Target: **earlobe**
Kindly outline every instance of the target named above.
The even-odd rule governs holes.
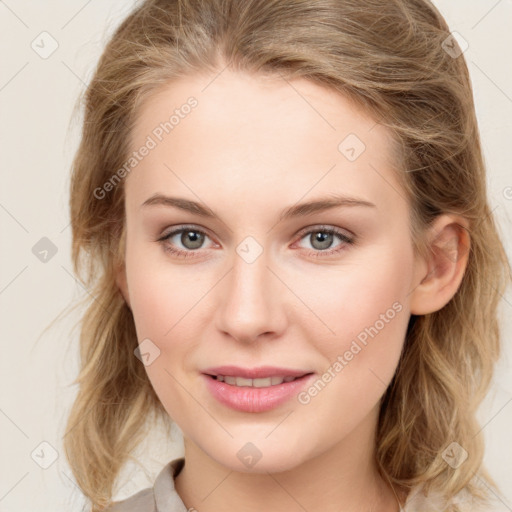
[[[427,234],[428,240],[428,250],[429,254],[418,263],[420,275],[411,294],[411,313],[417,315],[425,315],[439,310],[449,302],[458,290],[465,272],[469,256],[470,244],[470,238],[468,230],[468,221],[462,217],[445,214],[437,218]]]

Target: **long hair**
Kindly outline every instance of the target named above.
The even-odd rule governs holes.
[[[130,133],[145,98],[175,79],[201,72],[219,73],[224,62],[233,70],[272,74],[290,80],[301,77],[341,93],[390,130],[395,141],[396,170],[411,206],[411,231],[416,250],[425,251],[422,235],[438,215],[450,211],[468,219],[471,243],[467,267],[460,286],[451,301],[438,311],[424,316],[412,316],[397,371],[381,402],[375,450],[379,470],[398,488],[409,490],[419,485],[444,496],[448,510],[460,510],[451,500],[461,489],[479,496],[473,477],[476,473],[492,485],[492,480],[482,467],[483,445],[475,413],[490,384],[494,366],[500,354],[499,302],[512,274],[488,201],[484,164],[467,65],[440,12],[427,0],[157,0],[142,1],[112,34],[82,99],[84,108],[81,141],[73,162],[70,195],[74,271],[90,292],[88,308],[81,320],[79,390],[68,419],[64,448],[76,480],[95,512],[110,504],[116,478],[153,420],[167,415],[134,351],[138,345],[133,316],[115,282],[115,272],[123,262],[125,231],[123,180],[99,198],[98,191],[129,158]],[[446,463],[442,452],[455,441],[470,455],[457,469]]]

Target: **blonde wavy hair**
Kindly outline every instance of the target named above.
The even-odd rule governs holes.
[[[482,496],[472,476],[476,475],[495,485],[482,467],[483,441],[475,413],[489,387],[500,349],[498,306],[512,273],[487,199],[485,171],[468,69],[463,56],[455,57],[442,48],[450,30],[439,11],[427,0],[147,0],[136,6],[111,37],[79,104],[84,107],[81,141],[73,162],[70,191],[73,263],[76,274],[89,291],[86,310],[80,322],[80,372],[75,382],[79,388],[69,416],[64,441],[66,455],[78,484],[96,512],[110,505],[117,476],[155,419],[171,422],[153,389],[143,366],[133,353],[138,345],[133,316],[116,284],[116,271],[123,266],[125,226],[123,180],[101,200],[95,198],[94,190],[103,186],[129,157],[131,129],[145,98],[173,80],[200,72],[220,73],[220,62],[227,62],[231,69],[277,75],[287,79],[306,78],[349,97],[392,133],[397,142],[396,167],[411,205],[411,232],[417,251],[426,251],[422,235],[440,213],[460,214],[469,221],[470,254],[463,280],[453,299],[439,311],[425,316],[412,316],[397,371],[382,400],[375,450],[379,469],[397,489],[408,490],[422,483],[428,491],[440,492],[448,504],[446,510],[460,510],[451,499],[464,488],[473,497]],[[442,451],[455,440],[470,456],[455,470],[442,459]]]

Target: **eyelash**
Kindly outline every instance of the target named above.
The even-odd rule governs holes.
[[[299,241],[303,239],[307,235],[314,233],[320,233],[337,235],[342,243],[336,249],[316,250],[310,250],[309,256],[318,257],[325,257],[345,250],[344,244],[353,245],[355,242],[355,237],[350,237],[343,232],[335,228],[326,226],[318,226],[308,231],[301,231]],[[202,235],[209,236],[206,232],[193,226],[181,226],[181,227],[172,231],[157,239],[157,242],[162,243],[164,250],[180,258],[185,258],[196,257],[195,253],[200,249],[183,251],[183,250],[176,249],[167,243],[166,242],[175,235],[187,231],[191,231]]]

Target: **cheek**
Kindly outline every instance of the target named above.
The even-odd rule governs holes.
[[[380,256],[371,266],[363,263],[340,276],[338,280],[333,281],[323,304],[323,318],[335,334],[327,334],[316,338],[316,349],[324,355],[325,367],[319,381],[301,397],[303,405],[314,401],[317,415],[330,424],[334,422],[349,429],[376,405],[393,377],[401,352],[410,315],[407,299],[410,289],[412,270],[412,254],[406,253],[397,256],[394,250],[385,251],[380,248]]]
[[[143,338],[150,337],[162,338],[172,327],[174,318],[173,312],[180,309],[180,302],[176,295],[166,282],[165,275],[158,272],[158,269],[152,268],[150,269],[139,266],[128,278],[132,311],[134,316],[139,341]]]
[[[126,263],[127,279],[132,311],[134,316],[139,341],[147,337],[164,341],[169,338],[179,324],[180,320],[200,297],[202,287],[201,280],[195,279],[192,271],[186,272],[186,266],[172,266],[166,259],[165,253],[161,247],[156,248],[151,244],[133,239],[133,243],[127,242]]]
[[[208,274],[204,271],[198,280],[198,270],[187,266],[171,265],[159,251],[145,251],[142,245],[130,247],[128,243],[126,257],[127,278],[132,312],[139,344],[148,338],[152,342],[148,345],[158,356],[145,368],[155,390],[165,405],[172,404],[179,410],[180,406],[174,403],[180,398],[180,387],[178,383],[183,381],[183,375],[188,371],[195,371],[190,354],[197,350],[201,337],[202,328],[209,320],[208,314],[204,307],[206,303],[205,296],[215,282],[210,283]]]
[[[376,324],[380,332],[383,320],[390,335],[394,328],[401,332],[403,323],[407,324],[408,314],[402,312],[408,310],[408,297],[411,287],[413,268],[412,255],[405,251],[400,255],[391,246],[388,248],[380,246],[358,259],[357,263],[352,262],[334,272],[328,269],[323,273],[317,273],[309,279],[295,280],[297,293],[302,295],[310,308],[326,325],[319,330],[330,352],[347,349],[346,344],[363,332],[362,339],[366,329]],[[317,321],[314,327],[323,327]],[[401,310],[401,314],[397,315],[397,310]],[[311,339],[318,339],[318,334]]]
[[[179,267],[172,272],[165,262],[146,259],[136,249],[132,252],[127,250],[126,265],[131,307],[134,318],[138,340],[142,352],[150,353],[150,362],[144,366],[153,388],[170,417],[181,425],[187,425],[190,406],[189,396],[183,392],[184,375],[190,352],[196,348],[199,332],[190,327],[197,324],[199,308],[194,306],[204,293],[198,280],[190,279]]]

